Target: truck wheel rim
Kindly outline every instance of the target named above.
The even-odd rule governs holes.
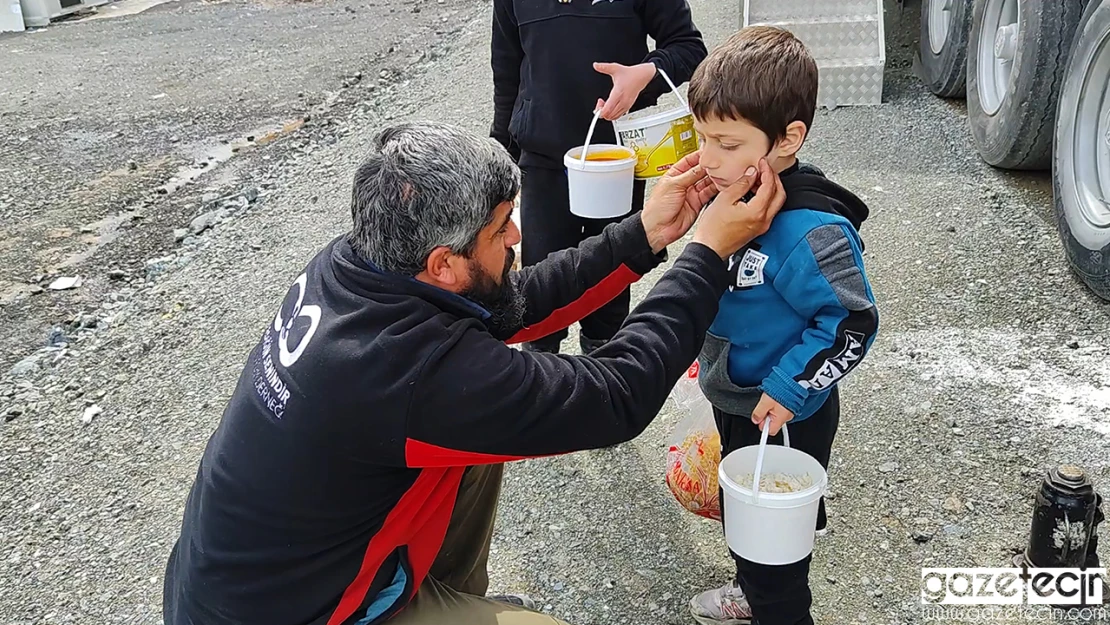
[[[952,19],[952,9],[954,0],[927,0],[928,6],[929,41],[931,50],[934,55],[941,54],[947,42]]]
[[[1021,25],[1019,0],[988,0],[984,11],[977,53],[978,69],[978,87],[980,103],[987,115],[994,115],[1000,110],[1009,92],[1014,71],[1013,67],[1020,36]]]
[[[1110,32],[1106,32],[1093,48],[1093,52],[1078,69],[1080,78],[1073,83],[1078,85],[1079,91],[1075,99],[1074,122],[1070,127],[1070,142],[1072,149],[1061,164],[1074,175],[1074,187],[1067,190],[1073,193],[1078,207],[1083,217],[1096,228],[1110,228],[1110,206],[1107,201],[1110,197]]]

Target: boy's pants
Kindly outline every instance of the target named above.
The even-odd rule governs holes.
[[[585,239],[600,234],[607,225],[621,221],[628,216],[607,220],[582,218],[571,213],[569,207],[569,190],[566,170],[529,167],[522,169],[521,216],[521,261],[523,266],[531,266],[541,261],[552,253],[577,246]],[[613,337],[625,320],[630,308],[630,289],[625,289],[622,293],[590,315],[580,321],[582,336],[595,341],[607,341]],[[636,180],[633,189],[632,213],[643,209],[646,182]],[[546,347],[554,347],[567,337],[568,331],[564,328],[534,343]]]
[[[737,566],[736,581],[745,594],[753,612],[753,625],[814,625],[810,612],[812,597],[808,580],[811,556],[793,564],[777,566],[757,564],[732,553]],[[838,428],[840,413],[838,389],[834,387],[823,406],[812,416],[800,422],[787,424],[791,447],[804,451],[815,458],[827,470],[833,441]],[[760,444],[761,432],[751,421],[751,415],[731,415],[714,408],[715,421],[721,437],[722,456],[742,447]],[[824,498],[820,503],[816,529],[824,529],[827,523]],[[768,439],[768,444],[782,445],[782,432]]]
[[[389,625],[568,625],[549,616],[484,598],[488,585],[487,564],[504,467],[500,464],[469,467],[463,478],[445,540],[428,576],[421,586],[412,602],[396,616],[388,621]]]

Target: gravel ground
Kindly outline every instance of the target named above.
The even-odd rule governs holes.
[[[247,184],[269,168],[269,154],[245,159],[263,144],[284,138],[307,117],[325,118],[330,109],[369,101],[375,92],[430,55],[484,4],[475,0],[375,0],[311,1],[277,0],[200,2],[173,1],[134,16],[61,23],[33,33],[0,35],[0,56],[5,59],[0,95],[0,217],[0,298],[13,338],[0,353],[0,366],[9,367],[48,335],[51,327],[71,320],[75,313],[97,305],[120,285],[108,284],[109,271],[119,283],[143,277],[145,261],[175,249],[175,230],[214,208],[208,204],[241,179]],[[53,291],[48,288],[58,276],[81,277],[84,284],[77,290]],[[170,194],[182,172],[206,172],[197,185]]]
[[[1108,493],[1110,422],[1110,307],[1092,298],[1066,270],[1053,224],[1045,179],[996,173],[975,159],[962,106],[933,99],[909,71],[917,5],[901,16],[890,2],[886,105],[821,113],[805,155],[840,182],[866,196],[874,212],[864,229],[870,273],[880,308],[883,332],[868,359],[844,386],[844,414],[831,469],[830,534],[817,542],[812,578],[819,623],[923,623],[917,592],[921,566],[1003,566],[1026,539],[1033,492],[1044,468],[1060,462],[1080,462]],[[333,67],[312,90],[341,95],[285,140],[247,151],[197,182],[144,207],[168,245],[134,248],[126,279],[107,279],[57,310],[80,310],[53,331],[53,347],[32,351],[21,323],[51,327],[55,320],[32,318],[33,309],[9,308],[19,362],[0,392],[0,623],[160,623],[161,574],[199,457],[248,352],[289,283],[320,246],[346,228],[349,177],[374,132],[389,118],[444,118],[484,132],[491,108],[486,5],[453,3],[451,25],[419,42],[424,58],[406,55],[392,73],[342,89],[341,70],[328,62],[331,43],[366,35],[361,23],[340,28],[317,48],[299,47],[295,55],[314,68]],[[662,482],[664,448],[681,411],[670,405],[642,438],[617,448],[514,464],[507,475],[491,570],[494,589],[530,593],[551,613],[576,624],[685,623],[688,596],[731,575],[719,527],[679,510]],[[96,29],[126,28],[143,33],[220,23],[228,10],[244,19],[238,33],[269,33],[273,11],[293,21],[313,12],[303,5],[191,4],[165,6],[138,16],[94,23]],[[719,42],[738,25],[737,4],[691,0],[710,45]],[[210,210],[223,210],[220,223],[173,244],[173,231]],[[215,123],[214,136],[231,136],[272,119],[248,110],[227,127]],[[57,37],[102,41],[91,23],[59,27]],[[85,260],[98,271],[127,239],[125,235]],[[351,67],[374,67],[378,39],[352,58]],[[0,177],[40,175],[4,159]],[[28,47],[39,34],[0,40],[0,48]],[[20,117],[5,82],[4,120]],[[72,197],[60,192],[56,210],[84,210]],[[144,197],[165,180],[155,177],[133,193]],[[62,79],[50,74],[48,94],[63,88]],[[194,203],[194,210],[172,213],[178,201]],[[26,249],[27,242],[6,237],[11,250]],[[316,10],[343,11],[344,4],[323,4]],[[112,122],[128,134],[130,116]],[[279,71],[269,83],[293,83]],[[642,297],[652,277],[635,288]],[[142,118],[146,102],[129,115]],[[401,10],[389,20],[411,19]]]

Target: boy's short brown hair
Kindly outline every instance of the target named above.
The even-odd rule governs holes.
[[[712,51],[696,70],[691,78],[688,91],[689,104],[697,119],[743,119],[761,129],[773,142],[783,138],[788,124],[799,121],[811,128],[817,104],[818,72],[816,63],[803,43],[787,30],[769,26],[751,26],[742,29]]]

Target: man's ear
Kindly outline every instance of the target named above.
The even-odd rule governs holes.
[[[808,129],[805,123],[798,121],[794,121],[787,126],[785,134],[783,138],[779,140],[778,147],[780,155],[786,157],[791,157],[795,156],[802,146],[808,134]]]
[[[444,246],[433,248],[426,262],[424,274],[432,281],[447,288],[458,286],[460,278],[456,271],[457,259],[450,249]]]

